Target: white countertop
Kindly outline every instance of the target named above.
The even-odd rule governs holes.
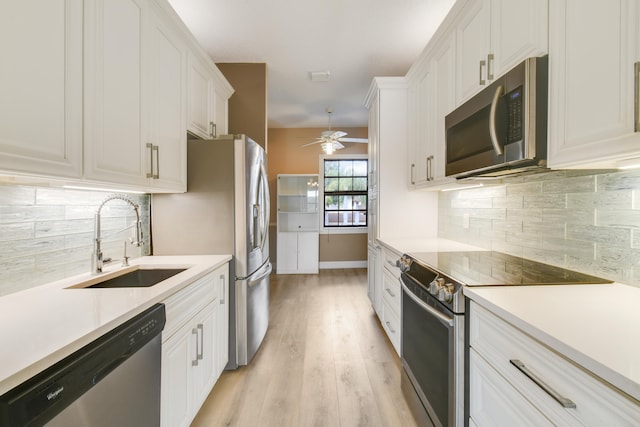
[[[378,238],[379,243],[399,253],[426,252],[445,252],[468,251],[486,251],[489,249],[484,249],[479,247],[451,240],[433,237],[435,238]]]
[[[200,256],[150,256],[131,260],[131,265],[150,265],[166,267],[189,267],[187,270],[153,286],[144,288],[83,289],[65,289],[70,286],[96,277],[88,273],[61,280],[20,292],[0,297],[0,387],[1,395],[146,309],[159,302],[230,260],[231,255],[204,255]],[[105,267],[105,274],[122,269],[119,265]]]
[[[464,289],[464,294],[520,329],[636,399],[640,400],[640,288],[617,283],[600,285],[507,286],[487,287],[468,287]]]

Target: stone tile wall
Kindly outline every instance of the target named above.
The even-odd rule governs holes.
[[[10,185],[0,185],[0,296],[36,286],[55,280],[90,271],[93,245],[94,214],[101,203],[111,193]],[[124,241],[135,234],[135,213],[131,206],[121,200],[114,200],[107,203],[102,210],[103,257],[122,258]],[[150,237],[149,228],[150,197],[146,195],[126,195],[140,206],[145,244],[140,248],[127,244],[127,254],[133,258],[150,254]]]
[[[511,178],[500,184],[485,183],[484,187],[439,193],[439,236],[535,260],[634,285],[640,287],[640,171],[555,171],[546,173]],[[464,228],[466,215],[468,215],[468,228]]]

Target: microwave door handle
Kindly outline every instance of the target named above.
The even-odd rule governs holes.
[[[498,102],[500,98],[504,92],[504,87],[500,84],[495,91],[491,105],[490,114],[489,126],[490,134],[490,138],[495,151],[497,155],[502,155],[503,153],[502,147],[500,145],[497,137],[496,126],[496,114]]]

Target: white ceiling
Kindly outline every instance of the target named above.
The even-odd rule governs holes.
[[[326,127],[328,122],[327,107],[333,107],[332,128],[347,127],[363,127],[367,125],[367,111],[362,105],[373,76],[402,76],[406,73],[455,1],[453,0],[168,0],[205,50],[215,62],[263,62],[267,64],[268,76],[268,126],[281,128]],[[311,82],[308,74],[312,71],[331,71],[329,82]]]

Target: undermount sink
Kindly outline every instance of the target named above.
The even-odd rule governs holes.
[[[186,270],[188,268],[138,268],[123,274],[115,276],[111,275],[101,280],[96,281],[96,278],[82,284],[71,286],[71,288],[127,288],[150,287]]]

